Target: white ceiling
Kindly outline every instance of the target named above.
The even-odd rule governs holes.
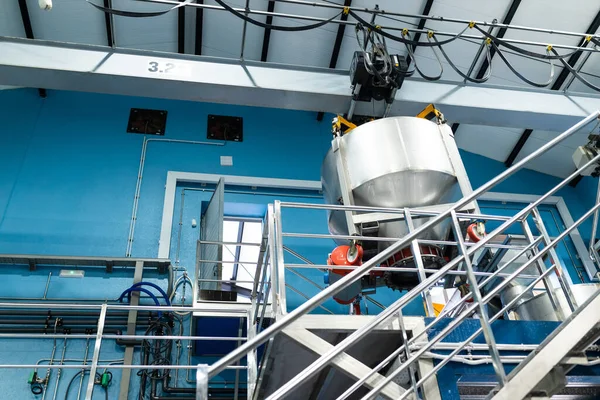
[[[50,12],[39,9],[37,0],[27,0],[35,38],[99,45],[107,45],[107,38],[104,14],[82,0],[54,0],[54,8]],[[267,62],[324,67],[329,66],[338,26],[332,23],[320,28],[304,32],[271,31]],[[549,1],[545,0],[522,0],[511,24],[551,29],[584,32],[600,9],[598,0]],[[158,17],[140,18],[114,17],[115,43],[121,47],[174,52],[178,51],[178,12],[174,11]],[[205,10],[202,25],[202,55],[240,58],[244,22],[226,11]],[[522,130],[460,124],[456,134],[457,143],[462,149],[504,162],[521,135]],[[481,0],[434,0],[430,15],[471,20],[502,21],[511,4],[511,0],[487,1],[483,7]],[[587,132],[576,136],[535,161],[530,168],[544,173],[564,177],[574,170],[571,160],[572,149],[586,142]],[[18,1],[0,1],[0,36],[25,37]],[[468,70],[479,47],[479,42],[457,40],[443,47],[453,61],[464,73]],[[544,82],[550,77],[550,66],[546,63],[505,53],[516,68],[533,81]],[[579,38],[515,30],[508,30],[504,38],[539,41],[543,43],[577,45]],[[265,29],[247,23],[243,58],[250,60],[260,60]],[[487,83],[518,87],[527,86],[512,73],[499,57],[495,56],[492,61],[492,76]],[[275,2],[275,12],[328,18],[338,13],[333,9]],[[377,0],[380,9],[402,13],[421,14],[426,0]],[[336,68],[348,69],[357,44],[354,29],[351,25],[345,31]],[[415,54],[417,65],[427,74],[436,75],[440,68],[431,48],[419,47]],[[137,11],[165,10],[171,6],[128,0],[112,0],[113,8]],[[521,159],[555,136],[556,132],[534,131],[516,159]],[[196,17],[195,9],[187,8],[185,23],[185,53],[194,54]],[[581,69],[584,76],[593,83],[600,86],[600,54],[593,54]],[[381,25],[400,28],[413,27],[420,22],[417,18],[379,16],[375,22]],[[425,28],[457,33],[465,27],[447,22],[427,21]],[[307,25],[315,22],[276,17],[272,20],[275,25]],[[443,60],[443,80],[460,81],[464,80]],[[249,0],[249,7],[254,10],[267,10],[269,0]],[[568,91],[590,93],[595,92],[575,79]],[[388,40],[388,47],[391,53],[407,54],[405,46]],[[368,0],[353,0],[352,7],[373,7],[375,2]],[[246,0],[227,0],[228,5],[244,8]],[[473,75],[478,71],[483,61],[482,56],[475,66]],[[250,15],[257,20],[265,23],[266,16]],[[560,74],[561,68],[559,63],[555,68],[554,80]],[[478,35],[476,30],[468,29],[465,34]],[[204,0],[204,4],[217,5],[213,0]],[[531,48],[542,53],[543,47]],[[344,0],[335,0],[339,5]]]

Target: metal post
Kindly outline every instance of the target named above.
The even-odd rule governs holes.
[[[273,295],[273,299],[272,303],[273,315],[278,315],[279,305],[279,294],[281,290],[279,286],[277,271],[276,242],[275,234],[274,209],[272,205],[268,205],[268,212],[267,216],[268,224],[269,248],[270,270],[270,278],[268,282],[270,288],[272,285]]]
[[[368,261],[285,316],[256,336],[254,340],[249,341],[210,366],[209,373],[213,377],[231,363],[239,359],[251,349],[257,347],[310,311],[334,294],[346,288],[375,266],[379,262],[389,257],[424,232],[439,223],[450,214],[450,210],[457,210],[468,204],[473,200],[513,174],[533,159],[544,153],[598,117],[599,110],[584,119],[486,183],[459,201],[447,211],[443,212],[392,245],[372,259]],[[345,346],[337,346],[313,363],[309,371],[304,371],[279,389],[286,392],[295,385],[297,379],[302,380],[304,375],[311,375],[320,367],[342,352],[348,346],[348,342],[353,342],[367,333],[373,328],[372,323],[366,325],[345,339]],[[492,233],[469,249],[469,255],[480,249],[495,236],[513,223],[534,207],[563,187],[580,172],[578,170],[547,193],[515,216],[506,221]],[[399,309],[413,299],[416,293],[430,286],[439,280],[444,274],[455,266],[462,258],[458,257],[455,261],[450,263],[431,276],[424,282],[418,285],[409,293],[395,303],[395,309]],[[389,316],[390,307],[375,318],[376,324]],[[586,168],[600,159],[600,154],[581,167]]]
[[[286,290],[285,287],[285,269],[283,248],[282,227],[282,220],[281,205],[279,200],[275,200],[274,205],[275,236],[276,240],[276,244],[277,268],[276,267],[279,292],[278,292],[280,313],[287,314]]]
[[[554,288],[549,276],[543,279],[544,286],[548,294],[549,299],[554,310],[558,320],[560,321],[564,320],[565,316],[563,312],[562,308],[554,292]],[[528,241],[531,243],[534,241],[534,237],[528,224],[525,218],[522,223],[524,233]],[[546,270],[546,266],[541,258],[536,263],[538,271],[540,275]],[[537,246],[531,250],[535,255],[538,251]]]
[[[452,222],[458,244],[459,252],[465,256],[463,262],[466,268],[468,282],[474,301],[479,305],[479,317],[484,336],[489,347],[489,351],[493,361],[493,365],[501,388],[506,382],[506,376],[496,344],[495,338],[493,334],[485,306],[482,299],[477,280],[474,274],[470,256],[467,252],[467,250],[455,210],[451,210],[451,216]]]
[[[426,276],[422,256],[418,242],[418,240],[413,240],[411,243],[411,248],[415,264],[419,272],[418,271],[419,282],[422,282],[426,280]],[[430,291],[429,289],[422,292],[421,295],[423,298],[425,305],[426,313],[428,317],[435,317],[435,314],[433,306]],[[414,229],[414,225],[410,211],[409,207],[404,209],[405,220],[407,224],[409,233]]]
[[[131,369],[125,369],[122,373],[120,383],[119,400],[127,400],[128,396],[131,373]],[[134,335],[135,333],[138,310],[130,310],[128,314],[126,335]],[[133,284],[141,282],[143,277],[144,261],[136,261],[134,273]],[[130,345],[126,347],[124,355],[124,364],[130,364],[133,362],[134,346]],[[131,295],[130,305],[139,306],[140,292],[134,291]]]
[[[208,364],[198,364],[197,368],[196,379],[196,400],[208,400]]]
[[[86,400],[92,400],[93,391],[94,389],[95,378],[100,352],[103,332],[104,328],[107,309],[107,304],[102,304],[99,318],[98,323],[93,355],[90,369],[90,373],[88,385],[86,395]]]
[[[554,264],[556,264],[557,268],[556,272],[559,283],[563,290],[568,304],[572,313],[577,307],[577,303],[570,287],[572,283],[568,275],[568,271],[564,268],[561,260],[556,252],[556,250],[553,246],[549,251]],[[536,206],[533,210],[534,220],[542,236],[546,246],[551,242],[550,238],[544,225],[541,216]],[[596,208],[596,214],[598,211]]]
[[[589,253],[597,266],[600,262],[596,257],[597,253],[595,249],[596,235],[598,223],[598,210],[594,214],[589,246]],[[598,183],[596,198],[596,204],[600,203],[600,179],[597,179]]]
[[[408,345],[408,337],[404,323],[403,319],[403,315],[401,309],[398,312],[399,325],[400,325],[406,358],[407,360],[411,358],[411,353],[410,349]],[[412,363],[409,367],[410,382],[415,394],[415,399],[418,399],[417,394],[417,388],[415,379],[415,369]]]

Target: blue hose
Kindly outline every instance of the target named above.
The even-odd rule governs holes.
[[[165,300],[167,306],[171,306],[170,300],[164,290],[159,286],[151,282],[143,281],[134,284],[130,287],[133,288],[143,286],[149,286],[154,288],[158,290]],[[130,300],[131,293],[128,295]]]
[[[130,298],[131,292],[136,291],[142,292],[146,294],[151,298],[152,298],[155,304],[160,307],[161,305],[158,299],[153,293],[146,289],[141,287],[130,287],[123,292],[118,299],[119,302],[123,302],[122,301],[125,295],[128,295],[128,300],[130,300]],[[158,311],[158,313],[159,319],[162,315],[162,312]]]

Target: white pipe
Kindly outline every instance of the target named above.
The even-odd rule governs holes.
[[[137,216],[138,207],[144,170],[148,143],[152,141],[155,142],[162,142],[199,145],[220,146],[224,146],[225,142],[213,142],[197,141],[173,139],[151,138],[144,136],[141,153],[135,192],[131,218],[130,223],[130,228],[128,237],[125,257],[131,257]]]

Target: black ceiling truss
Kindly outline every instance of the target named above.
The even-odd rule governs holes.
[[[113,23],[113,18],[111,13],[105,12],[105,24],[107,39],[107,45],[110,47],[115,47],[115,43]],[[104,0],[104,7],[108,9],[112,9],[112,0]]]
[[[34,34],[32,26],[28,8],[26,0],[18,0],[19,5],[21,17],[26,36],[29,39],[35,39]],[[46,89],[40,88],[38,90],[40,97],[45,98],[47,97]]]
[[[261,55],[261,61],[266,62],[268,57],[268,53],[271,33],[271,29],[265,28],[262,48]],[[269,13],[273,13],[275,8],[275,0],[270,0],[268,3],[267,10]],[[273,21],[273,16],[269,14],[266,18],[266,24],[271,25]]]
[[[334,44],[330,61],[329,68],[336,68],[342,43],[344,36],[346,25],[344,24],[339,24]],[[344,0],[344,7],[350,7],[353,0]],[[343,21],[347,21],[348,17],[348,14],[342,12],[341,18],[339,18]]]
[[[531,133],[531,129],[526,129],[521,136],[519,140],[512,150],[509,156],[505,162],[506,167],[510,167],[514,162],[519,153],[524,146]],[[550,89],[556,91],[561,90],[561,88],[571,73],[568,69],[563,68],[561,72]],[[586,31],[587,34],[595,34],[600,27],[600,11],[599,11]],[[570,56],[567,62],[572,68],[576,65],[583,53],[582,51],[579,51]],[[569,182],[574,188],[581,179],[581,175]],[[578,47],[586,47],[588,43],[583,37],[578,43]]]
[[[422,12],[421,15],[429,15],[430,12],[433,5],[434,0],[427,0]],[[425,26],[427,20],[425,19],[420,19],[418,26],[418,30],[423,30]],[[421,32],[417,32],[412,40],[418,43],[421,35]],[[412,60],[410,56],[411,55],[407,55],[407,63],[409,67],[410,65]],[[413,54],[414,54],[418,46],[414,45],[413,44],[412,49]]]
[[[178,30],[178,53],[183,54],[185,53],[185,11],[187,7],[183,6],[184,7],[179,7],[178,12],[178,22],[177,26]],[[180,0],[181,2],[185,0]]]
[[[195,55],[202,55],[203,27],[203,7],[196,7],[195,31]],[[196,0],[196,4],[204,4],[204,0]]]

